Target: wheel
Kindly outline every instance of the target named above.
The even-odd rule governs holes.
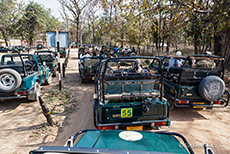
[[[225,84],[224,82],[220,77],[216,76],[208,76],[206,77],[200,82],[198,90],[199,90],[199,95],[200,93],[201,97],[208,101],[214,101],[218,99],[224,94],[225,88]]]
[[[57,68],[54,68],[54,71],[52,75],[54,77],[58,76],[57,75]]]
[[[81,82],[82,84],[85,83],[85,80],[82,76],[81,78]]]
[[[33,64],[27,63],[25,63],[25,67],[27,71],[32,71],[33,67]]]
[[[22,79],[19,73],[16,71],[12,69],[4,69],[0,70],[0,91],[5,92],[11,92],[17,89],[21,85],[22,81]]]
[[[27,97],[29,101],[37,101],[38,100],[40,95],[40,89],[41,91],[40,86],[40,85],[37,81],[36,83],[35,81],[34,90],[30,95],[27,96],[29,97]]]
[[[52,76],[50,72],[47,79],[45,82],[48,86],[49,85],[52,83]]]
[[[171,100],[168,100],[170,107],[168,108],[172,110],[175,109],[175,105],[173,101],[174,100],[169,99]]]

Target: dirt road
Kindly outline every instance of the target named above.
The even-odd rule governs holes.
[[[66,73],[66,77],[63,82],[66,89],[72,92],[74,95],[75,102],[77,106],[74,111],[67,116],[64,115],[56,117],[56,115],[51,115],[58,120],[63,121],[62,126],[58,127],[51,127],[45,128],[50,130],[48,134],[44,129],[42,133],[47,135],[39,138],[39,134],[36,139],[33,137],[35,129],[42,126],[46,121],[40,109],[38,102],[32,103],[28,102],[25,100],[16,100],[0,102],[0,117],[1,121],[0,130],[0,151],[4,154],[10,154],[14,153],[21,154],[27,153],[31,150],[43,145],[64,145],[69,136],[74,135],[78,130],[94,128],[93,121],[93,93],[94,89],[93,82],[84,84],[80,84],[80,78],[78,72],[78,66],[77,51],[72,49],[68,66]],[[203,146],[206,143],[210,145],[216,154],[225,154],[230,153],[230,147],[228,146],[230,139],[230,107],[222,109],[205,110],[195,110],[188,108],[182,108],[170,110],[171,127],[171,131],[180,133],[185,136],[189,143],[190,143],[196,154],[204,153]],[[42,95],[49,95],[50,90],[58,84],[58,80],[56,77],[51,86],[42,86]]]

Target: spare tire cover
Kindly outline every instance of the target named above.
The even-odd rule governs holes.
[[[199,85],[199,93],[201,96],[203,98],[208,101],[214,101],[220,98],[223,94],[225,90],[225,84],[224,82],[220,77],[216,76],[209,76],[205,78],[204,78]]]
[[[3,69],[1,70],[0,71],[0,91],[5,92],[11,92],[15,90],[20,87],[22,80],[20,74],[16,71],[12,69]]]

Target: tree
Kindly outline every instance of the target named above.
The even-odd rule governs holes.
[[[21,9],[21,4],[17,4],[16,1],[17,0],[0,0],[0,24],[0,31],[5,41],[7,47],[8,45],[7,40],[11,34],[11,36],[12,36],[16,35],[15,30],[15,25],[18,20],[18,19],[20,16]]]
[[[82,13],[82,12],[86,7],[88,4],[93,3],[95,6],[97,2],[96,0],[95,1],[89,0],[84,1],[72,0],[58,0],[63,7],[67,8],[68,12],[69,11],[73,18],[73,23],[76,24],[77,30],[76,39],[77,39],[76,43],[78,46],[79,42],[79,38],[80,24],[80,20]]]
[[[60,23],[55,17],[51,16],[51,14],[50,10],[46,10],[43,5],[37,4],[39,3],[33,2],[31,1],[26,7],[23,15],[19,20],[17,24],[18,28],[18,32],[22,38],[27,40],[28,41],[30,46],[32,45],[34,40],[39,37],[43,39],[44,42],[46,39],[46,31],[50,30],[51,31],[55,31],[60,24]]]

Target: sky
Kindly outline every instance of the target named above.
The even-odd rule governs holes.
[[[27,4],[31,1],[37,2],[39,4],[43,4],[46,8],[50,8],[52,10],[51,13],[53,16],[61,20],[61,13],[60,15],[59,10],[61,10],[61,4],[57,1],[59,0],[19,0],[25,2]]]

